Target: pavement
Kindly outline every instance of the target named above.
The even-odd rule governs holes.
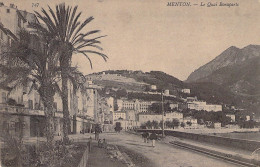
[[[170,145],[169,141],[177,140],[175,139],[177,138],[167,137],[162,141],[156,141],[156,146],[152,148],[151,141],[145,144],[140,135],[132,134],[125,132],[119,133],[101,133],[100,138],[101,140],[105,138],[108,144],[120,146],[133,151],[143,156],[148,159],[152,162],[153,166],[158,167],[219,167],[233,167],[237,166],[231,163],[207,156],[203,154],[197,153]],[[90,136],[94,139],[94,134],[85,133],[87,134],[81,134],[69,135],[69,138],[74,141],[82,142],[86,141],[87,142]],[[34,138],[30,138],[24,139],[24,143],[35,143],[45,141],[45,138]],[[202,146],[209,147],[209,146],[191,141],[184,140],[181,142],[186,142]],[[225,148],[215,147],[217,146],[210,146],[222,151],[226,151],[231,152],[232,150]],[[94,154],[90,155],[90,159],[97,156],[95,155],[100,153],[100,151],[96,150],[98,151]],[[244,156],[248,156],[250,155],[244,152],[239,152]],[[60,136],[56,136],[55,139],[56,140],[62,139]],[[107,157],[104,153],[103,155],[98,157]],[[98,160],[95,161],[99,162]]]
[[[121,167],[127,167],[127,165],[118,160],[114,159],[113,160],[110,156],[110,152],[107,150],[103,148],[98,147],[96,142],[94,141],[90,151],[88,157],[87,167]]]
[[[149,159],[153,162],[154,166],[161,167],[218,167],[235,167],[236,165],[210,157],[206,156],[202,154],[196,153],[173,146],[167,143],[161,142],[156,142],[156,146],[154,147],[151,146],[151,142],[145,144],[141,137],[134,134],[130,134],[125,132],[118,133],[104,133],[100,135],[100,138],[105,138],[109,143],[114,144],[125,147],[128,149],[133,150],[143,155]]]

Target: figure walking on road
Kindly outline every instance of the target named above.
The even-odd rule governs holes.
[[[150,135],[149,139],[152,140],[152,147],[155,147],[155,140],[157,140],[157,136],[154,132]]]
[[[99,133],[103,132],[102,131],[101,128],[99,124],[96,124],[95,129],[95,140],[97,140],[98,142],[99,138]]]
[[[143,139],[144,139],[144,143],[148,143],[149,132],[148,134],[148,132],[144,132],[142,135]]]

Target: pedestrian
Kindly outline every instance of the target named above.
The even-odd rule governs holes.
[[[142,134],[142,140],[143,138],[145,143],[146,141],[145,136],[145,132],[143,133]]]
[[[102,147],[101,139],[99,139],[98,142],[98,147]]]
[[[91,151],[92,143],[92,138],[91,135],[88,142],[89,152]]]
[[[155,140],[157,140],[157,136],[154,132],[150,135],[149,139],[150,138],[151,141],[152,139],[152,147],[155,147]]]
[[[145,143],[148,143],[149,133],[147,132],[145,132]]]
[[[103,132],[101,130],[101,128],[99,124],[96,124],[95,129],[95,140],[97,140],[98,142],[99,138],[99,133]]]
[[[107,147],[107,143],[105,139],[103,139],[102,147],[106,149]]]

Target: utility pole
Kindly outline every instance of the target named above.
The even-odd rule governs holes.
[[[162,105],[162,137],[166,136],[165,135],[164,132],[164,104],[163,93],[163,89],[161,94],[162,98],[162,103],[161,101]]]

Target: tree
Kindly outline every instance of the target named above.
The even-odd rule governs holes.
[[[147,121],[145,125],[146,125],[146,127],[150,129],[151,127],[152,129],[152,123],[149,119],[149,121]]]
[[[177,127],[179,127],[180,123],[178,119],[173,119],[172,123],[174,128]]]
[[[107,56],[104,54],[99,52],[103,50],[99,45],[101,42],[98,40],[106,36],[102,36],[94,37],[89,38],[90,35],[95,34],[99,32],[99,30],[95,30],[84,33],[82,33],[83,28],[94,19],[92,16],[84,20],[83,24],[79,20],[81,12],[77,13],[77,6],[73,7],[69,6],[66,7],[64,3],[63,3],[56,6],[56,11],[49,7],[49,13],[44,9],[42,7],[41,13],[35,12],[39,20],[45,25],[37,24],[32,24],[31,27],[37,29],[37,32],[43,33],[47,33],[52,36],[55,41],[59,47],[58,54],[58,58],[60,65],[61,70],[62,86],[62,92],[63,114],[64,120],[63,127],[64,139],[63,137],[64,142],[68,141],[68,130],[70,122],[69,112],[68,105],[68,78],[69,80],[68,71],[71,65],[72,55],[75,54],[82,54],[87,58],[90,63],[92,69],[92,62],[88,54],[93,54],[101,56],[106,62]],[[93,48],[91,49],[85,49],[87,48]]]
[[[126,89],[119,89],[119,91],[118,89],[116,93],[117,97],[117,98],[126,97],[127,96],[127,92]]]
[[[166,121],[165,123],[166,127],[171,128],[173,128],[173,125],[171,121]]]
[[[154,103],[150,106],[149,106],[148,110],[152,112],[159,113],[157,114],[162,113],[162,103]],[[172,110],[170,108],[170,104],[168,103],[164,103],[164,111],[167,111],[165,112]]]
[[[55,65],[55,61],[53,55],[55,52],[55,48],[44,38],[40,36],[33,35],[23,30],[20,33],[20,40],[13,41],[12,45],[1,54],[0,72],[6,76],[2,78],[1,83],[3,85],[10,85],[12,89],[19,87],[26,87],[30,86],[30,90],[34,89],[38,92],[42,100],[46,110],[44,110],[47,122],[47,140],[52,146],[53,144],[54,133],[53,106],[55,90],[55,85],[57,81],[56,77],[58,72]],[[36,49],[32,47],[32,43],[36,43],[41,46],[44,45],[46,49],[44,50],[40,49]]]
[[[34,35],[24,30],[22,30],[19,35],[20,38],[12,42],[11,46],[4,48],[1,54],[0,71],[3,76],[1,79],[1,85],[7,85],[13,90],[17,88],[29,87],[30,91],[35,90],[39,93],[44,106],[45,107],[44,112],[46,120],[46,131],[47,145],[50,151],[51,159],[49,160],[51,165],[54,160],[54,148],[54,111],[53,107],[54,101],[54,96],[56,91],[57,79],[58,81],[57,74],[59,71],[56,65],[57,62],[54,57],[56,50],[55,46],[48,40],[48,36]]]
[[[154,129],[158,129],[159,127],[159,123],[156,121],[154,119],[151,123],[151,125]]]
[[[185,123],[188,125],[191,126],[192,124],[193,123],[189,121]]]
[[[185,127],[185,123],[183,122],[182,121],[180,125],[183,129]]]

